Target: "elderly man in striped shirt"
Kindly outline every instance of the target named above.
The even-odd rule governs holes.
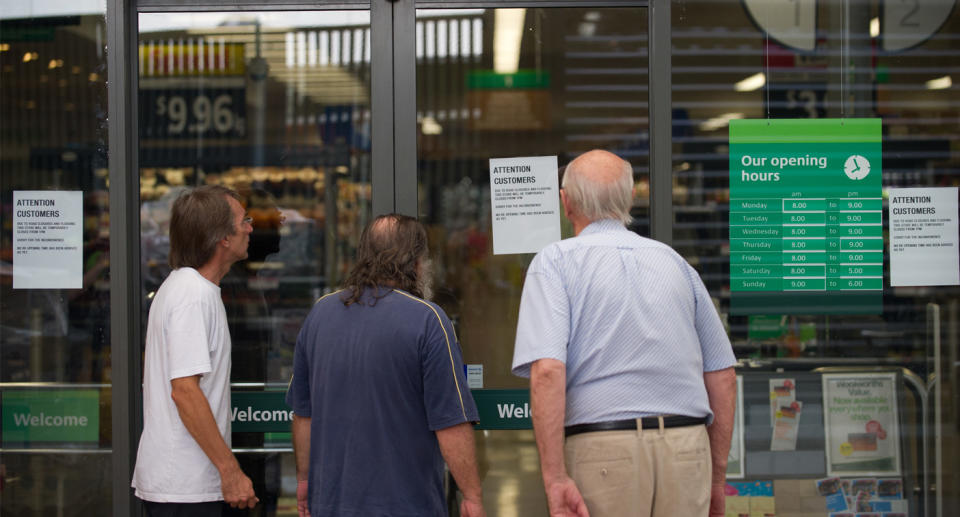
[[[566,167],[560,199],[577,236],[546,246],[531,262],[523,288],[512,370],[518,376],[530,377],[533,419],[543,478],[551,516],[703,516],[724,516],[725,473],[735,408],[735,359],[730,342],[706,289],[696,271],[670,247],[626,230],[632,199],[632,166],[612,153],[596,150],[581,155]]]

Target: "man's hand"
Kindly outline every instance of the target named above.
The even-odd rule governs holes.
[[[564,363],[555,359],[539,359],[531,365],[531,403],[533,427],[540,457],[541,471],[551,517],[587,517],[589,514],[582,496],[575,483],[567,473],[563,459],[566,367]]]
[[[233,468],[221,473],[221,485],[224,501],[232,507],[241,509],[252,508],[260,501],[254,494],[252,482],[238,467]]]
[[[298,517],[310,517],[308,502],[309,493],[307,480],[299,480],[297,484],[297,489],[296,493],[297,503]]]
[[[574,481],[568,477],[551,483],[546,488],[546,492],[550,517],[589,517],[588,511],[582,496]]]
[[[292,440],[294,448],[294,455],[296,468],[297,488],[297,501],[298,517],[309,517],[308,501],[309,497],[308,482],[309,478],[311,419],[308,417],[304,417],[294,414],[292,428]]]
[[[476,464],[475,441],[473,423],[466,422],[435,431],[441,453],[457,485],[463,494],[464,499],[460,506],[461,514],[467,517],[486,517],[482,504],[482,488]]]
[[[215,419],[205,396],[199,386],[199,375],[171,379],[171,395],[184,426],[219,472],[221,480],[221,488],[224,499],[231,507],[243,509],[254,507],[259,501],[254,493],[251,480],[243,473],[235,457],[221,435]]]
[[[486,517],[485,511],[480,500],[470,499],[465,497],[460,505],[460,513],[461,517]]]
[[[711,499],[709,513],[710,517],[725,516],[725,496],[727,460],[731,442],[736,400],[736,376],[733,366],[724,370],[704,372],[704,381],[714,419],[711,425],[706,428],[709,438],[712,468],[711,477]]]
[[[725,493],[726,483],[720,484],[713,483],[711,486],[711,496],[709,512],[709,517],[724,517],[725,513]]]

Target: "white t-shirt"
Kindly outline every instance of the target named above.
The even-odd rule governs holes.
[[[199,385],[209,403],[220,432],[229,447],[231,441],[229,380],[231,365],[231,343],[225,310],[218,287],[191,268],[183,267],[171,272],[157,292],[150,309],[147,327],[144,370],[144,427],[139,446],[132,483],[137,497],[152,502],[202,502],[222,500],[220,477],[218,471],[184,426],[171,395],[171,379],[201,374]]]

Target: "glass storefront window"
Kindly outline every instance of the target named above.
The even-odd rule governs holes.
[[[240,410],[233,424],[233,446],[243,469],[254,482],[262,516],[295,512],[295,480],[288,421],[256,423],[242,416],[248,412],[286,408],[282,398],[291,375],[295,340],[302,321],[317,297],[337,289],[353,264],[360,232],[371,216],[370,12],[362,11],[144,14],[140,15],[139,76],[141,223],[143,315],[145,321],[152,295],[167,275],[169,205],[185,187],[219,183],[237,190],[253,223],[247,260],[236,263],[220,283],[232,339],[232,386],[234,406]]]
[[[886,477],[902,481],[909,515],[946,515],[956,513],[960,488],[943,459],[955,456],[957,440],[956,376],[955,372],[957,286],[891,286],[889,189],[899,187],[956,187],[959,158],[956,148],[956,115],[960,102],[954,83],[960,16],[946,3],[929,3],[915,13],[892,2],[795,2],[778,9],[765,2],[672,1],[672,61],[674,246],[698,269],[728,326],[744,379],[745,480],[772,480],[775,502],[802,500],[804,507],[824,511],[825,498],[809,478]],[[774,124],[821,119],[877,119],[882,157],[873,163],[878,189],[870,207],[855,205],[833,215],[862,222],[833,228],[872,239],[838,239],[839,244],[869,247],[873,253],[852,253],[833,278],[859,288],[872,283],[870,310],[861,310],[842,300],[846,292],[835,291],[819,305],[802,307],[778,302],[780,313],[759,307],[740,311],[737,303],[746,286],[769,285],[763,278],[743,284],[743,274],[776,271],[809,274],[785,258],[762,268],[741,266],[744,231],[769,231],[750,224],[738,194],[733,161],[740,156],[733,139],[737,119],[771,120]],[[896,414],[889,418],[900,430],[897,456],[901,468],[876,467],[874,473],[846,473],[842,467],[851,459],[883,456],[886,433],[869,424],[842,454],[832,434],[830,412],[839,410],[825,392],[829,375],[870,371],[896,374]],[[766,409],[775,386],[782,389],[785,379],[797,384],[783,393],[805,404],[796,448],[785,452],[771,452],[772,415]],[[831,231],[829,207],[825,224],[796,226],[799,232]],[[828,294],[831,271],[829,253],[812,268],[826,268]],[[806,280],[793,276],[783,279],[783,288]],[[828,153],[822,145],[810,147],[811,154]],[[768,299],[781,301],[792,293],[782,292]],[[822,237],[795,246],[823,244]],[[775,244],[796,245],[785,236]],[[795,232],[785,219],[781,230]],[[773,216],[797,217],[787,212]]]
[[[28,1],[4,6],[0,14],[0,239],[0,386],[3,418],[0,457],[0,513],[11,515],[69,514],[108,514],[111,502],[111,373],[109,271],[109,210],[107,172],[107,58],[104,5],[79,7]]]
[[[700,273],[728,329],[738,360],[742,402],[731,462],[728,512],[825,514],[841,502],[827,496],[867,488],[873,500],[899,501],[888,510],[853,501],[854,509],[937,515],[960,514],[960,478],[952,461],[958,450],[958,286],[949,285],[891,285],[891,189],[960,187],[957,134],[960,13],[953,0],[922,2],[867,1],[671,0],[671,128],[650,128],[648,94],[661,78],[649,76],[648,36],[648,9],[565,5],[561,7],[417,9],[412,50],[416,75],[412,85],[392,70],[374,72],[403,94],[416,89],[416,120],[383,119],[417,131],[416,179],[394,170],[394,193],[416,180],[418,217],[428,227],[437,290],[435,297],[453,321],[475,384],[523,400],[528,383],[509,374],[523,276],[533,254],[494,254],[490,158],[556,157],[559,168],[586,149],[607,148],[633,163],[635,189],[632,230],[650,236],[650,203],[672,202],[671,243]],[[337,288],[352,265],[359,233],[372,215],[371,14],[367,4],[348,11],[146,13],[139,15],[138,80],[140,199],[141,242],[139,280],[144,323],[153,293],[167,275],[169,205],[182,188],[216,182],[238,190],[254,223],[249,259],[236,264],[222,283],[233,341],[233,404],[240,409],[281,409],[299,325],[316,297]],[[109,284],[110,207],[108,191],[106,1],[34,2],[5,3],[0,16],[0,382],[3,416],[0,452],[0,514],[110,515],[112,505],[111,381],[135,366],[111,363]],[[791,215],[824,219],[750,227],[732,203],[745,197],[731,174],[731,157],[741,156],[736,121],[770,120],[772,130],[751,135],[777,146],[785,123],[813,140],[807,122],[876,119],[879,158],[871,162],[878,193],[863,205],[796,207]],[[792,233],[791,246],[829,245],[830,231],[848,232],[834,240],[877,248],[834,264],[814,262],[824,281],[868,282],[867,303],[853,311],[845,294],[794,307],[774,292],[767,307],[743,305],[744,275],[779,274],[778,282],[806,282],[807,270],[781,260],[753,269],[732,259],[749,235],[773,231],[781,248],[784,227]],[[477,432],[478,454],[488,513],[505,516],[546,514],[533,432],[522,426]],[[233,442],[243,467],[256,483],[262,516],[295,514],[293,463],[287,421],[253,425],[238,414]],[[668,192],[650,192],[649,132],[672,131],[672,185]],[[835,193],[814,200],[823,204],[857,201]],[[178,2],[198,10],[217,8],[212,2]],[[843,174],[864,174],[857,161]],[[562,237],[573,232],[561,214]]]

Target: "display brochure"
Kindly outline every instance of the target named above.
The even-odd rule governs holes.
[[[802,411],[802,401],[795,400],[788,405],[782,406],[777,412],[772,435],[770,451],[791,451],[796,450],[796,445],[799,428],[799,424]]]
[[[760,480],[745,482],[727,482],[725,489],[726,501],[725,516],[738,517],[742,515],[746,515],[762,517],[766,515],[774,515],[776,506],[774,497],[773,482]]]
[[[728,461],[726,475],[727,479],[742,479],[744,476],[744,440],[743,431],[744,427],[743,420],[743,375],[736,375],[737,393],[736,405],[733,426],[731,445],[728,455]]]
[[[960,238],[958,234],[958,187],[942,187],[938,188],[888,188],[889,208],[890,261],[890,286],[935,286],[960,284]]]
[[[536,253],[545,246],[561,239],[558,176],[558,164],[556,156],[543,156],[490,159],[491,216],[493,233],[494,255],[507,254]]]
[[[824,497],[825,508],[829,515],[836,516],[844,515],[859,516],[876,512],[883,517],[908,514],[909,504],[903,497],[901,478],[865,478],[843,479],[833,477],[816,480],[817,493]]]
[[[826,374],[822,375],[826,457],[828,475],[860,476],[899,475],[901,470],[896,373],[850,373],[846,374]],[[851,491],[876,493],[876,479],[871,486],[868,481],[856,478],[852,483]]]
[[[789,407],[792,403],[796,401],[796,388],[795,379],[791,378],[775,378],[769,379],[770,395],[770,419],[771,427],[775,426],[777,414],[781,407]]]
[[[13,289],[78,289],[83,287],[83,206],[82,191],[13,191]]]

